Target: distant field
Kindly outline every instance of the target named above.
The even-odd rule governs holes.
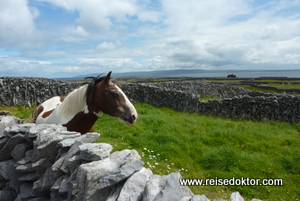
[[[241,78],[225,78],[227,77],[221,78],[213,77],[209,78],[209,77],[204,78],[198,77],[200,78],[182,77],[169,77],[171,78],[166,77],[164,78],[156,77],[150,78],[152,77],[138,77],[134,78],[118,78],[118,79],[129,82],[160,82],[171,81],[194,80],[200,80],[204,82],[219,83],[223,83],[235,85],[255,91],[271,93],[277,93],[281,94],[285,92],[279,91],[277,91],[273,89],[266,89],[262,87],[267,86],[278,88],[279,90],[284,89],[282,90],[286,89],[286,94],[300,95],[300,79],[294,78],[286,78],[288,79],[278,78],[278,79],[270,77],[269,79]],[[299,90],[295,92],[289,92],[294,89]],[[255,85],[257,86],[253,86],[253,84]]]
[[[300,95],[300,84],[300,80],[287,80],[277,79],[279,80],[273,79],[267,80],[263,80],[257,79],[259,80],[252,79],[245,83],[245,80],[236,78],[238,79],[216,79],[218,80],[212,79],[206,79],[202,81],[208,82],[212,82],[225,83],[229,84],[231,83],[235,85],[255,91],[271,93],[284,93],[275,89],[268,89],[262,88],[266,86],[274,87],[280,90],[281,89],[287,89],[286,93],[289,94]],[[290,92],[290,90],[292,90],[295,89],[299,91],[299,92]],[[251,85],[253,84],[257,86],[255,86]]]
[[[281,178],[284,182],[284,186],[191,186],[192,191],[196,194],[205,194],[209,199],[223,198],[229,200],[231,192],[239,191],[241,195],[249,200],[253,198],[258,198],[262,200],[295,200],[300,197],[300,137],[300,124],[292,124],[277,122],[260,122],[237,120],[179,112],[166,108],[160,108],[142,103],[136,103],[135,106],[139,114],[139,118],[135,125],[128,126],[116,119],[103,114],[96,123],[94,129],[101,134],[97,142],[109,143],[114,147],[114,151],[125,149],[136,149],[145,161],[145,166],[149,168],[156,174],[166,174],[179,170],[184,178],[195,178],[199,179],[212,178],[237,178],[246,177],[255,179],[274,178]],[[32,109],[21,107],[0,107],[0,110],[12,111],[12,114],[22,118],[27,118],[31,113]]]

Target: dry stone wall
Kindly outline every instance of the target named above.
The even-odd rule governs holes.
[[[195,81],[186,81],[184,82],[171,82],[149,83],[134,83],[124,85],[124,88],[129,97],[138,102],[145,102],[153,104],[157,106],[163,106],[182,111],[232,118],[240,118],[254,120],[265,121],[270,120],[290,122],[300,122],[300,96],[294,95],[285,95],[265,93],[255,92],[239,87],[223,84],[212,84]],[[200,97],[218,97],[223,100],[216,100],[212,99],[207,101],[201,101]]]
[[[246,95],[251,91],[247,89],[230,85],[226,84],[220,84],[204,82],[197,80],[193,80],[195,81],[172,81],[156,82],[138,83],[134,83],[129,86],[135,85],[139,85],[143,87],[145,86],[153,88],[158,88],[170,91],[179,91],[177,92],[196,94],[202,97],[212,97],[222,99],[227,98],[231,98],[238,95]]]
[[[162,107],[168,107],[176,110],[190,112],[195,112],[195,107],[198,104],[199,96],[196,94],[188,92],[184,92],[180,90],[176,90],[174,87],[170,88],[162,86],[158,86],[146,83],[144,84],[129,83],[123,85],[123,89],[130,99],[136,102],[141,102],[150,103],[157,106]]]
[[[198,81],[173,81],[169,82],[145,83],[123,83],[123,89],[130,99],[137,102],[144,102],[159,106],[167,107],[181,111],[220,116],[232,118],[241,118],[255,120],[270,120],[292,122],[300,122],[300,96],[294,95],[284,95],[263,93],[251,92],[250,90],[226,84],[215,84]],[[38,78],[22,78],[4,77],[0,79],[0,105],[29,105],[38,104],[54,96],[64,96],[77,87],[81,85],[81,82],[64,82],[52,79]],[[204,101],[200,101],[200,97],[209,97],[221,99],[221,101],[214,100]]]
[[[221,101],[214,100],[204,101],[199,101],[198,108],[198,113],[202,114],[206,114],[219,116],[233,118],[239,118],[255,120],[264,121],[272,120],[279,121],[292,122],[290,123],[300,122],[300,96],[286,95],[275,95],[265,94],[267,95],[253,96],[237,96],[233,98],[229,98]]]
[[[57,95],[64,96],[68,94],[72,90],[80,85],[80,83],[72,82],[63,82],[58,80],[42,78],[20,77],[0,77],[0,105],[8,106],[17,105],[27,105],[38,104],[52,97]]]
[[[180,185],[179,180],[181,176],[179,172],[172,173],[168,175],[154,175],[151,170],[143,167],[144,163],[136,150],[124,150],[111,153],[112,149],[112,145],[105,143],[93,143],[101,135],[98,133],[88,133],[82,136],[80,133],[67,131],[66,128],[59,125],[47,125],[43,124],[37,125],[32,123],[26,124],[18,124],[18,119],[11,116],[0,116],[0,200],[11,201],[130,201],[163,201],[167,200],[178,201],[210,201],[205,195],[194,195],[188,187]],[[231,196],[231,201],[237,201],[244,200],[238,192],[234,192]]]

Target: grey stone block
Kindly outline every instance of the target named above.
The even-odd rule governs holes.
[[[4,190],[0,190],[0,200],[3,201],[1,200],[6,201],[14,201],[16,198],[17,197],[17,193],[13,191]]]
[[[13,149],[11,152],[11,156],[12,156],[14,160],[18,161],[24,158],[25,154],[25,152],[29,150],[29,149],[33,147],[33,146],[32,142],[24,142],[26,143],[17,144]]]
[[[147,182],[152,174],[153,174],[151,170],[143,167],[139,171],[135,172],[132,176],[127,179],[125,183],[120,192],[117,200],[119,201],[128,200],[140,200],[142,199],[142,195]]]
[[[85,143],[79,146],[80,153],[80,157],[84,160],[91,161],[100,160],[105,158],[109,156],[113,148],[110,144],[104,143]]]
[[[23,135],[21,134],[17,134],[8,139],[4,146],[3,147],[0,151],[0,161],[2,161],[7,160],[12,158],[11,153],[15,146],[20,143],[24,141],[25,139]]]
[[[233,201],[244,201],[244,199],[240,194],[239,192],[233,192],[230,197],[230,200]]]
[[[116,184],[131,176],[134,173],[140,169],[141,169],[144,164],[144,162],[139,160],[137,160],[126,164],[117,169],[113,171],[109,174],[103,177],[99,180],[99,188],[97,189],[103,189],[105,188]]]

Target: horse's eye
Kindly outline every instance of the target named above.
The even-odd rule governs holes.
[[[112,92],[112,96],[116,99],[119,98],[119,94],[116,92]]]

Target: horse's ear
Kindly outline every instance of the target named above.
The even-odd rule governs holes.
[[[111,75],[112,71],[110,71],[105,78],[105,83],[108,84],[111,77]]]

